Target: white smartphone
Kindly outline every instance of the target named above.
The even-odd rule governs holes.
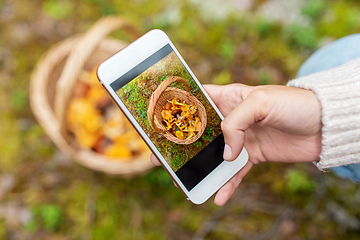
[[[141,37],[108,59],[99,66],[97,73],[99,80],[158,159],[188,200],[195,204],[202,204],[208,199],[239,171],[247,163],[248,155],[244,148],[236,160],[229,162],[223,160],[224,139],[220,125],[223,117],[181,56],[165,33],[160,30],[152,30]]]

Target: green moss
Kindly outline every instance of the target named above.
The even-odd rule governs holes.
[[[323,15],[320,19],[318,24],[320,33],[326,36],[332,36],[336,38],[340,38],[353,33],[357,33],[360,28],[358,23],[359,9],[357,4],[353,2],[348,2],[338,1],[333,3],[331,8],[327,10],[327,13]]]
[[[185,160],[183,155],[182,155],[178,152],[173,152],[173,156],[171,160],[171,167],[174,169],[178,169],[183,165],[184,161]]]
[[[271,84],[271,78],[267,72],[265,72],[261,74],[260,77],[260,81],[261,85],[267,85]]]
[[[26,155],[32,154],[37,156],[43,158],[51,157],[53,155],[54,151],[54,145],[50,142],[46,142],[42,141],[44,137],[46,140],[46,136],[44,131],[42,127],[41,126],[36,124],[32,126],[27,130],[23,132],[21,137],[24,151],[27,152]],[[30,144],[25,144],[27,143],[32,143]]]
[[[11,172],[16,171],[22,159],[21,158],[22,154],[19,150],[21,149],[21,142],[22,136],[21,132],[18,127],[17,122],[11,114],[7,113],[2,113],[4,114],[0,114],[0,122],[1,120],[0,129],[0,136],[4,136],[0,138],[0,154],[1,156],[0,160],[1,170],[7,172]]]
[[[167,186],[172,185],[172,179],[164,169],[159,169],[159,168],[152,171],[144,177],[144,180],[148,182],[151,185],[155,184],[163,186]]]
[[[220,44],[220,51],[221,55],[224,60],[225,65],[229,65],[232,60],[234,56],[235,52],[235,43],[229,40],[225,41]]]
[[[72,2],[68,1],[62,1],[62,2],[54,0],[49,0],[44,3],[43,8],[44,12],[48,15],[58,20],[63,19],[68,17],[72,14],[73,10],[73,7]]]
[[[33,206],[31,211],[32,213],[32,220],[28,223],[26,227],[29,231],[33,232],[37,230],[45,230],[49,232],[53,232],[58,229],[60,225],[63,218],[61,208],[57,205],[41,205],[37,206]]]
[[[19,111],[23,110],[26,105],[27,97],[26,92],[22,89],[17,89],[12,93],[11,100],[12,104],[15,111]]]
[[[276,26],[275,23],[269,21],[264,19],[259,19],[255,24],[256,29],[259,34],[259,35],[261,38],[265,38],[269,36],[273,32],[276,30]]]
[[[221,71],[218,75],[213,78],[212,83],[215,84],[220,85],[224,85],[229,84],[233,82],[232,79],[231,74],[229,70],[224,70],[222,71]]]
[[[314,189],[314,182],[307,176],[306,172],[298,170],[288,170],[285,176],[287,181],[287,187],[288,191],[293,192],[312,192]]]
[[[0,239],[8,239],[7,232],[6,224],[4,220],[0,220]]]
[[[308,16],[314,19],[317,19],[321,14],[325,8],[326,6],[326,2],[323,0],[317,0],[313,1],[310,1],[306,3],[302,10],[302,12],[303,14]]]
[[[314,27],[310,26],[305,27],[295,24],[294,24],[287,26],[283,34],[285,40],[291,44],[293,44],[298,47],[303,47],[309,49],[314,49],[318,47],[319,43],[319,36],[317,31]]]
[[[204,133],[201,138],[205,140],[206,141],[212,140],[214,138],[212,129],[210,127],[206,127]]]
[[[201,141],[197,141],[194,143],[195,147],[199,148],[203,146],[203,142]]]

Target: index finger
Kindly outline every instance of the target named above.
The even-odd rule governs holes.
[[[161,165],[160,161],[156,158],[154,154],[151,154],[150,159],[153,165],[157,166],[161,166]]]

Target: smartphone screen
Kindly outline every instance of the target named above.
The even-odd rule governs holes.
[[[167,44],[116,80],[110,85],[127,108],[166,161],[184,185],[189,192],[223,162],[224,140],[220,125],[221,119],[187,69],[169,44]]]

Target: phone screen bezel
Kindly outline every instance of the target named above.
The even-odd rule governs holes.
[[[195,204],[200,204],[204,202],[210,197],[224,184],[246,164],[248,157],[246,150],[244,149],[237,159],[231,162],[224,161],[219,165],[199,183],[195,187],[188,191],[182,182],[167,163],[155,146],[117,95],[115,91],[111,86],[116,80],[163,47],[169,44],[172,49],[178,57],[209,101],[222,120],[223,118],[221,112],[217,109],[215,105],[172,43],[165,33],[160,30],[152,30],[101,64],[98,69],[97,73],[100,81],[116,103],[120,108],[147,144],[154,154],[160,161],[163,166],[189,200]]]

